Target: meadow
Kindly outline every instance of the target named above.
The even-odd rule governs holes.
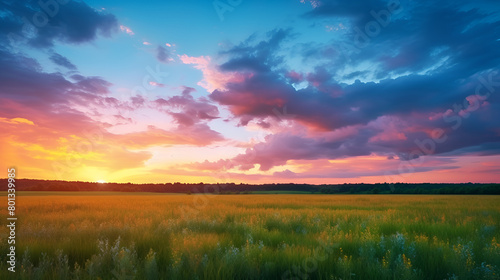
[[[7,271],[7,228],[3,225],[0,230],[0,279],[500,279],[500,196],[404,195],[317,195],[307,194],[197,195],[126,193],[18,192],[17,198],[16,254],[18,258],[15,274]],[[2,206],[0,218],[6,222],[7,210]]]

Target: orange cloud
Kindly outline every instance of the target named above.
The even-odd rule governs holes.
[[[0,122],[11,124],[24,124],[33,125],[35,124],[31,121],[27,119],[23,118],[11,118],[13,119],[4,118],[0,117]]]
[[[197,124],[187,127],[178,128],[171,131],[167,131],[153,126],[148,126],[147,131],[129,133],[120,135],[112,135],[111,138],[118,143],[126,147],[133,149],[139,149],[154,146],[169,146],[179,144],[183,144],[199,146],[205,146],[215,141],[219,141],[224,139],[220,134],[212,130],[205,124]]]

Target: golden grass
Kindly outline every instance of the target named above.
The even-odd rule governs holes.
[[[497,279],[500,263],[499,227],[500,215],[500,196],[366,195],[191,195],[61,193],[50,195],[26,192],[17,194],[17,254],[19,260],[15,276],[21,279],[64,277],[89,279],[131,277],[137,279],[196,279],[260,279],[264,278],[311,279],[452,279]],[[0,229],[2,252],[7,252],[6,228]],[[3,253],[0,278],[7,280],[6,257]],[[0,215],[4,221],[7,216],[6,209],[2,208]]]

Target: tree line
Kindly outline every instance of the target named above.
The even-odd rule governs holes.
[[[147,192],[170,193],[185,193],[189,194],[204,193],[235,194],[247,194],[257,191],[261,192],[286,191],[297,191],[310,193],[331,194],[496,194],[500,194],[500,184],[493,183],[489,184],[471,183],[450,184],[434,183],[386,183],[366,184],[362,183],[358,184],[324,184],[320,185],[288,183],[272,184],[244,184],[228,183],[206,184],[202,182],[193,184],[176,182],[172,183],[152,184],[114,183],[103,183],[75,181],[41,180],[31,179],[16,179],[16,191],[100,191],[123,192]],[[0,191],[6,191],[8,187],[7,179],[0,179]]]

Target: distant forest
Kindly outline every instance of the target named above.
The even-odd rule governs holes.
[[[300,192],[326,194],[496,194],[500,194],[500,184],[484,184],[472,183],[450,184],[421,183],[417,184],[404,183],[350,184],[326,184],[322,185],[300,184],[289,183],[285,184],[241,184],[229,183],[207,184],[202,183],[192,184],[181,183],[147,184],[117,183],[104,183],[72,181],[37,180],[29,179],[16,179],[16,191],[99,191],[176,193],[194,194],[199,193],[238,194],[249,194],[253,192]],[[0,179],[0,191],[6,191],[8,187],[7,179]]]

